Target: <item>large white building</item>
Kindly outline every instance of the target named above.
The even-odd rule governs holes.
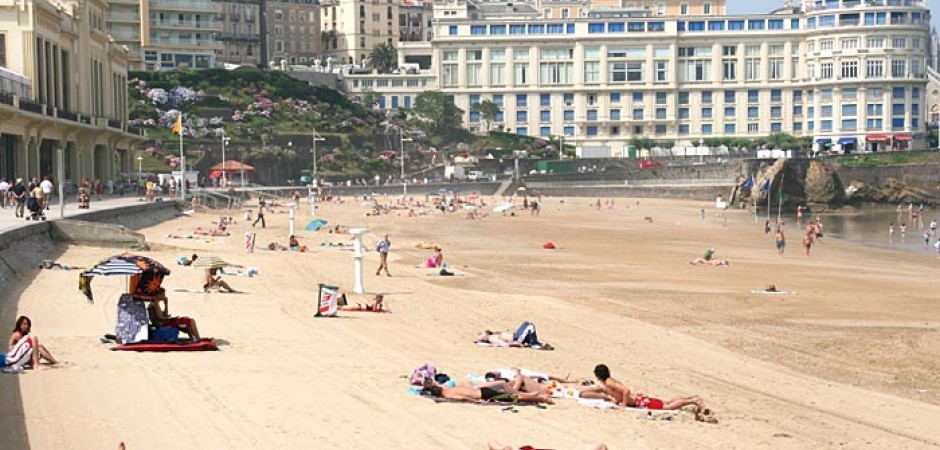
[[[682,10],[688,15],[662,15],[650,8],[596,8],[579,17],[546,14],[533,4],[446,0],[435,3],[431,69],[417,74],[377,75],[347,75],[347,86],[354,95],[369,90],[379,94],[380,108],[408,107],[419,90],[440,89],[464,110],[465,125],[479,131],[482,117],[471,106],[487,99],[501,106],[493,128],[525,135],[560,136],[582,148],[608,147],[612,155],[622,154],[631,137],[645,137],[675,141],[677,145],[695,145],[707,137],[762,137],[778,132],[811,137],[819,146],[838,145],[847,150],[922,147],[927,109],[926,75],[930,14],[923,0],[837,0],[805,2],[801,7],[785,7],[766,15],[722,15],[723,6]],[[407,56],[408,44],[402,43],[398,50]]]

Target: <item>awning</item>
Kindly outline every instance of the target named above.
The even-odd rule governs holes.
[[[820,144],[829,144],[832,142],[831,139],[827,138],[818,138],[820,139],[816,139],[815,143]]]
[[[893,136],[895,140],[913,140],[912,136],[905,134],[898,134]]]
[[[838,139],[837,143],[841,145],[848,144],[854,144],[857,142],[857,138],[853,137],[843,137]]]
[[[886,142],[890,139],[887,135],[875,134],[871,134],[866,136],[866,140],[869,142]]]

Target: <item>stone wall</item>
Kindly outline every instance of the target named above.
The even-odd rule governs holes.
[[[639,187],[618,186],[614,187],[592,187],[570,188],[538,188],[542,194],[554,197],[567,197],[600,198],[612,197],[617,198],[660,198],[690,200],[713,201],[719,193],[726,198],[731,194],[731,187],[699,186]]]

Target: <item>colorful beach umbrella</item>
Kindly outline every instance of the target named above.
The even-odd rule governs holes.
[[[146,300],[155,296],[161,288],[164,277],[170,274],[170,270],[160,263],[150,258],[138,255],[123,254],[113,256],[101,261],[90,268],[82,272],[79,277],[79,289],[90,302],[94,301],[91,286],[92,279],[96,276],[107,276],[122,275],[131,277],[131,283],[129,283],[130,292],[137,300]]]
[[[203,268],[206,269],[219,268],[223,267],[232,266],[232,264],[225,261],[217,256],[201,256],[197,259],[190,265],[193,267]]]
[[[325,220],[319,218],[309,221],[304,230],[311,231],[316,231],[329,223]]]

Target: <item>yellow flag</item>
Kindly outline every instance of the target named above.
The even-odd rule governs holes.
[[[181,113],[178,117],[171,130],[173,134],[181,134],[182,128],[182,115]]]

